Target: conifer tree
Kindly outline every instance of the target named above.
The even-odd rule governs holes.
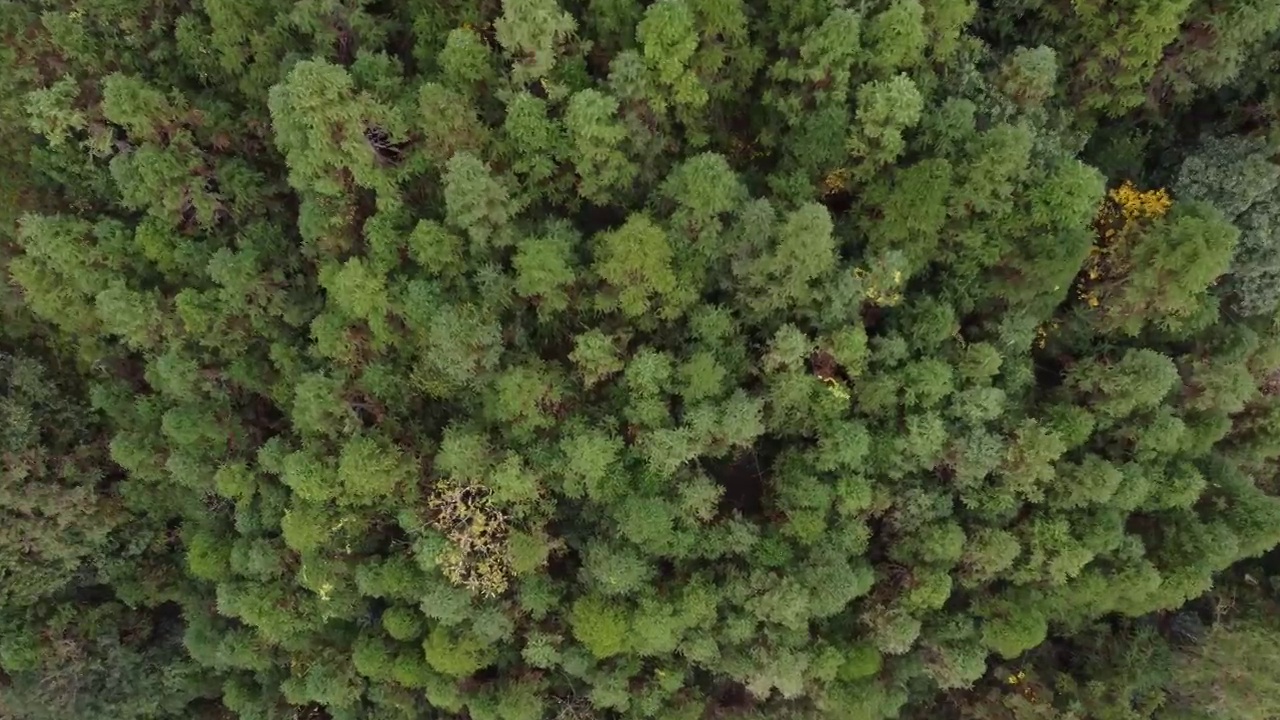
[[[0,297],[0,481],[0,716],[126,718],[416,718],[444,713],[486,720],[833,716],[887,720],[1044,651],[1035,648],[1180,605],[1209,589],[1215,574],[1280,542],[1276,207],[1274,32],[1280,16],[1261,0],[977,3],[966,0],[507,0],[484,2],[54,0],[0,7],[0,259],[8,280]],[[1068,704],[1038,703],[1020,678],[1006,694],[1028,716]]]

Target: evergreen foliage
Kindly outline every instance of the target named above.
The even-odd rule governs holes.
[[[503,0],[499,1],[43,0],[0,5],[0,255],[8,280],[0,300],[0,716],[388,720],[463,714],[476,720],[744,717],[890,718],[991,679],[1060,641],[1111,643],[1098,626],[1175,609],[1211,589],[1215,575],[1280,543],[1280,167],[1274,162],[1278,95],[1264,68],[1279,52],[1280,14],[1268,0],[1015,0],[985,4],[964,0]],[[1093,717],[1109,688],[1085,687],[1076,707],[1041,703],[1018,682],[996,702],[1026,706],[990,718]],[[1136,684],[1122,718],[1141,717],[1155,684]],[[1258,645],[1205,648],[1214,663]]]

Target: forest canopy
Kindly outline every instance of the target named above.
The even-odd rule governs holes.
[[[37,0],[0,4],[0,418],[0,717],[97,720],[404,720],[458,716],[473,720],[935,718],[1136,720],[1219,689],[1234,656],[1270,651],[1280,631],[1251,615],[1178,656],[1160,642],[1198,643],[1206,595],[1224,571],[1259,594],[1268,571],[1238,567],[1280,544],[1280,74],[1280,3],[1252,0]],[[1160,652],[1183,694],[1157,692],[1129,672]],[[1280,697],[1280,677],[1226,682],[1251,697]],[[1055,653],[1093,658],[1041,682]],[[1214,717],[1244,718],[1243,701],[1218,697]]]

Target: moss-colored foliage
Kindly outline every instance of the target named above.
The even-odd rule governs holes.
[[[487,720],[821,716],[880,720],[982,681],[984,670],[1121,619],[1170,610],[1203,593],[1223,569],[1280,542],[1275,460],[1280,457],[1277,196],[1274,2],[913,0],[389,0],[385,2],[81,0],[0,6],[0,528],[0,716],[379,720],[451,715]],[[1035,718],[1032,678],[1000,696]]]

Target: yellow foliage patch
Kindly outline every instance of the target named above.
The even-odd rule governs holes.
[[[830,171],[824,178],[822,182],[823,192],[824,197],[836,194],[846,189],[852,177],[852,172],[849,168],[841,167]]]
[[[508,530],[507,517],[489,502],[489,490],[479,485],[461,485],[445,481],[437,485],[435,491],[429,500],[429,505],[434,514],[433,525],[448,537],[450,544],[436,557],[444,573],[451,582],[489,597],[497,596],[507,589],[511,572],[505,549],[505,541]]]
[[[894,270],[889,277],[885,277],[880,273],[873,273],[861,268],[854,268],[853,275],[864,283],[864,298],[873,305],[890,307],[898,304],[902,299],[902,289],[905,279],[901,270]]]
[[[1167,214],[1174,202],[1166,189],[1140,190],[1130,181],[1126,181],[1110,191],[1101,206],[1095,225],[1097,239],[1084,265],[1083,281],[1078,284],[1077,296],[1091,308],[1097,308],[1103,305],[1099,287],[1104,283],[1124,277],[1131,269],[1129,251],[1131,244],[1151,222]]]

